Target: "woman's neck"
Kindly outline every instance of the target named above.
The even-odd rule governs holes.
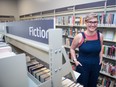
[[[86,35],[91,36],[95,35],[96,31],[92,31],[86,30],[85,33]]]

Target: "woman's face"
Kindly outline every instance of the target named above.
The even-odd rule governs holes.
[[[91,32],[96,30],[98,25],[98,21],[97,18],[93,18],[87,21],[86,22],[86,26],[89,31],[91,31]]]

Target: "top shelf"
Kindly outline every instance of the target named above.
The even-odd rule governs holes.
[[[84,14],[92,12],[102,13],[101,12],[103,13],[108,12],[115,12],[116,11],[115,7],[116,9],[116,5],[112,5],[106,7],[106,9],[104,5],[101,6],[97,6],[96,8],[96,6],[84,8],[77,8],[74,6],[61,8],[57,9],[53,9],[51,10],[45,11],[34,13],[23,15],[20,16],[21,21],[22,20],[35,19],[39,18],[37,19],[42,18],[51,17],[62,16],[71,15]],[[92,2],[91,4],[93,5]]]
[[[98,28],[111,28],[116,29],[116,25],[114,24],[109,24],[111,25],[105,24],[98,24]],[[86,25],[56,25],[56,27],[86,27]]]

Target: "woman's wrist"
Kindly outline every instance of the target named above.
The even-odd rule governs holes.
[[[76,61],[78,60],[75,58],[73,58],[74,63]]]

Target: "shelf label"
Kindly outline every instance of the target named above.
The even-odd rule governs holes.
[[[10,22],[6,23],[7,30],[9,34],[11,34],[25,38],[29,39],[43,43],[48,44],[48,29],[54,29],[54,20],[52,19],[44,19],[40,20],[30,20],[24,21]]]

